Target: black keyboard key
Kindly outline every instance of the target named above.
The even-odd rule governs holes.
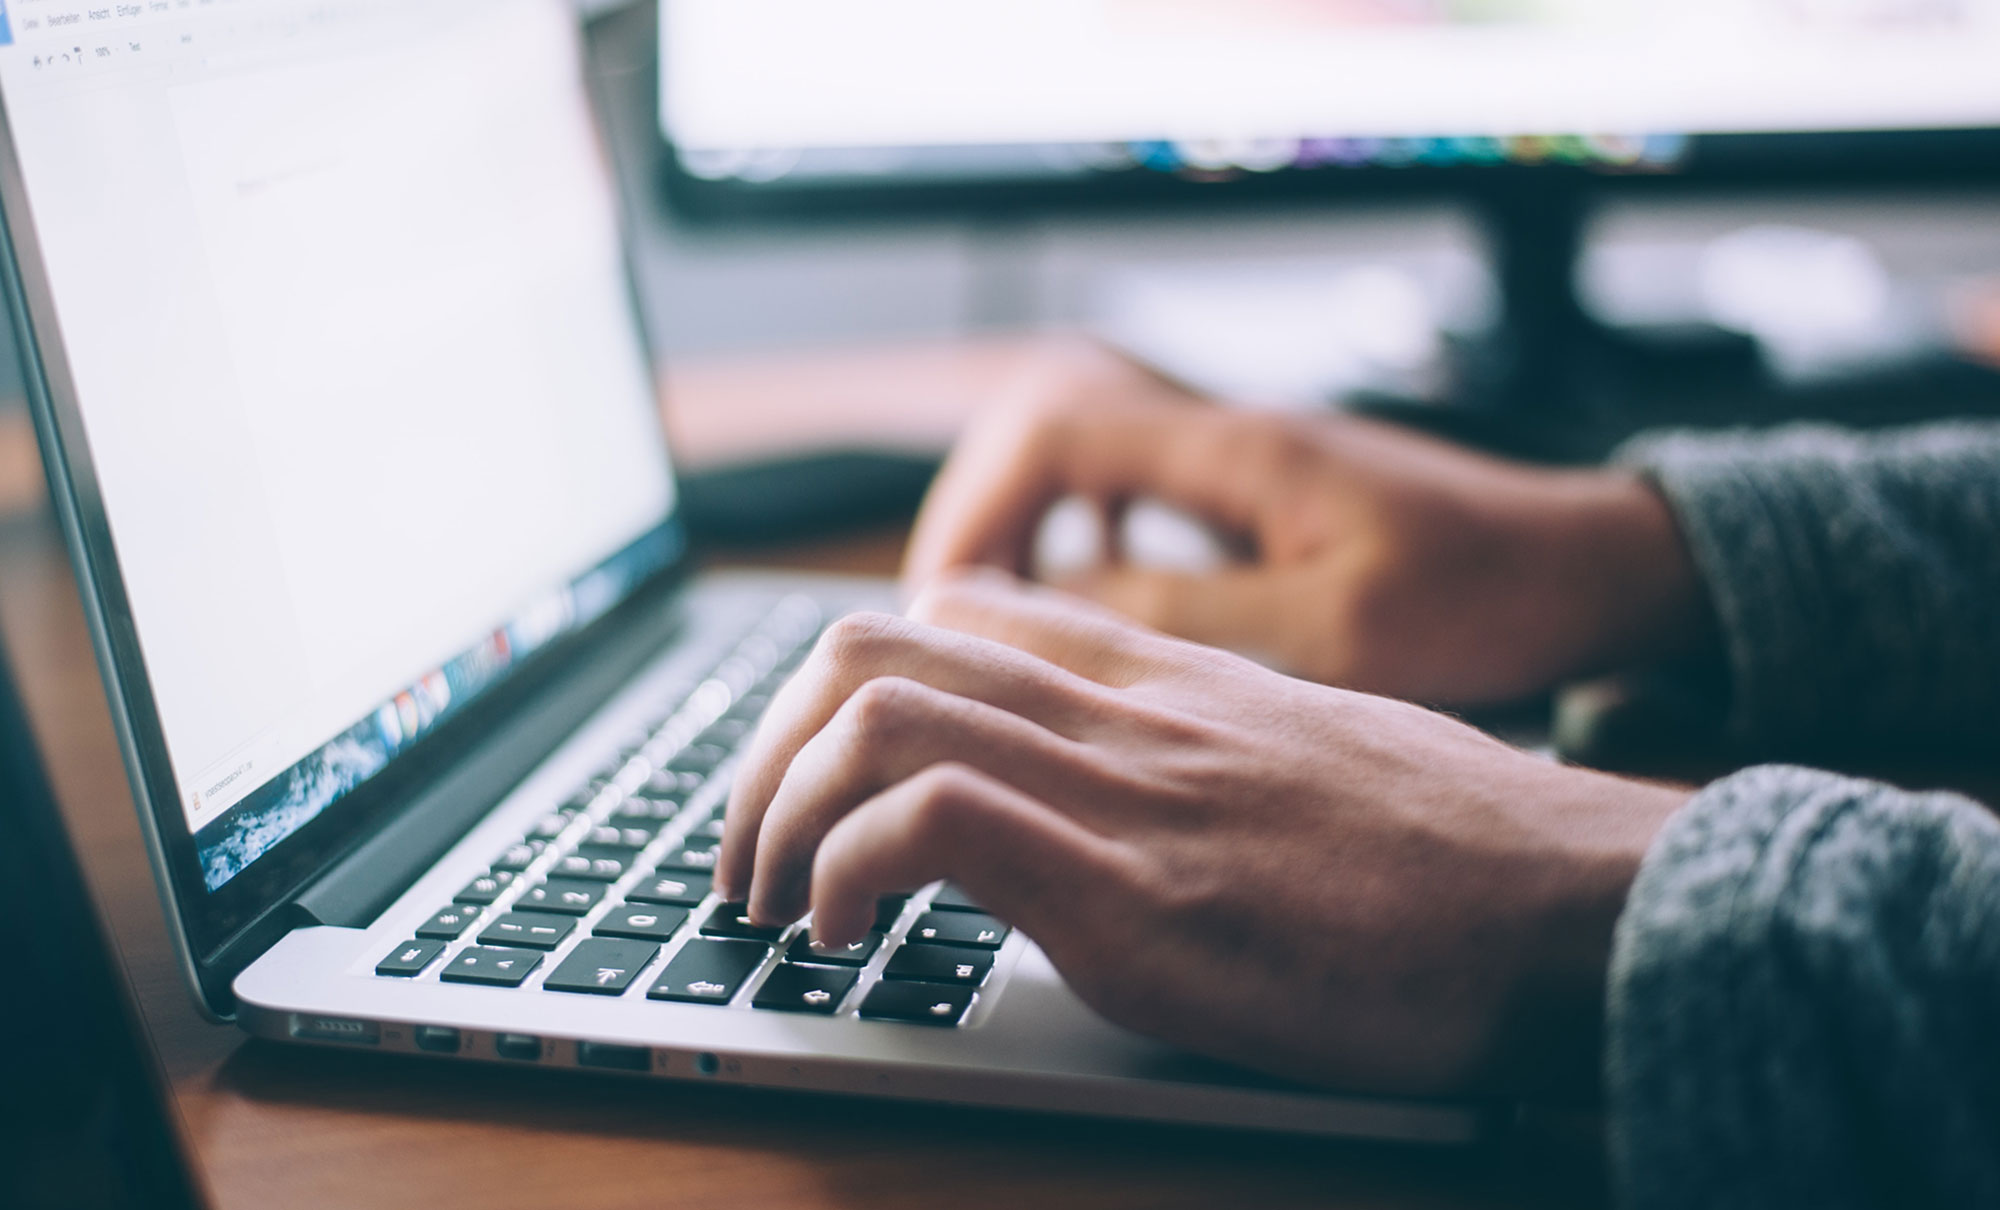
[[[683,805],[677,798],[658,798],[633,796],[624,799],[612,814],[613,823],[621,825],[650,823],[657,826],[671,820],[681,812]]]
[[[531,865],[546,847],[546,842],[539,840],[522,842],[509,847],[493,863],[493,870],[517,873]]]
[[[686,851],[705,850],[712,850],[718,848],[720,844],[720,837],[698,829],[684,837],[681,843],[682,849]]]
[[[844,946],[824,948],[813,942],[808,932],[801,932],[787,951],[787,962],[859,967],[865,966],[878,950],[883,939],[880,933],[869,933],[860,941]]]
[[[704,901],[710,893],[712,880],[707,874],[681,873],[660,874],[656,873],[643,877],[625,896],[628,902],[694,907]]]
[[[750,941],[696,939],[687,943],[664,968],[648,993],[649,999],[691,1003],[726,1004],[750,975],[763,963],[770,951],[768,946]]]
[[[946,884],[933,898],[930,905],[933,910],[974,912],[984,912],[983,908],[967,896],[965,892],[951,884]]]
[[[729,749],[716,744],[694,743],[674,757],[668,764],[668,770],[678,773],[695,775],[703,777],[712,772],[729,754]]]
[[[706,775],[676,770],[669,768],[654,773],[644,785],[641,792],[649,796],[659,796],[683,800],[699,788],[706,780]]]
[[[883,972],[884,980],[944,983],[976,986],[983,982],[993,966],[994,955],[989,951],[948,946],[919,944],[900,948],[892,955]]]
[[[711,838],[718,841],[724,836],[726,827],[726,815],[718,814],[692,830],[689,835],[688,840],[691,845],[696,837]]]
[[[975,993],[971,987],[910,982],[884,982],[876,984],[857,1011],[863,1018],[942,1026],[954,1026],[960,1022],[969,1008]]]
[[[517,876],[512,871],[493,871],[474,879],[454,897],[454,901],[462,904],[487,905],[496,901]]]
[[[716,745],[732,751],[742,744],[755,729],[755,719],[725,716],[709,727],[699,738],[699,743]]]
[[[444,942],[436,940],[413,940],[403,944],[377,964],[374,972],[379,976],[410,978],[419,974],[431,964],[445,949]]]
[[[555,877],[607,883],[619,880],[627,871],[631,853],[624,850],[603,849],[587,846],[557,861],[551,872]]]
[[[602,900],[606,887],[604,883],[551,878],[545,882],[529,889],[516,903],[517,908],[579,916],[587,913]]]
[[[753,1006],[760,1009],[832,1015],[858,980],[859,972],[853,969],[782,965],[775,969],[753,998]]]
[[[659,946],[654,942],[592,938],[580,942],[570,954],[544,981],[543,988],[554,991],[613,996],[621,995],[658,953]]]
[[[1010,927],[987,915],[969,912],[952,911],[934,912],[923,914],[912,926],[906,939],[913,944],[959,945],[988,950],[996,950],[1004,943],[1011,931]]]
[[[745,724],[752,730],[769,707],[773,695],[771,690],[759,687],[739,698],[725,714],[723,721]],[[773,683],[781,678],[773,678]]]
[[[476,907],[453,906],[442,909],[416,930],[416,936],[423,939],[454,940],[464,933],[465,929],[481,914]]]
[[[669,854],[658,863],[658,868],[663,871],[674,871],[700,873],[712,873],[717,864],[719,853],[716,848],[690,847],[683,846]]]
[[[716,905],[700,931],[707,936],[747,939],[770,943],[778,942],[787,928],[765,928],[752,925],[746,915],[747,905],[742,903]]]
[[[544,961],[541,953],[524,949],[475,947],[462,951],[445,967],[441,977],[443,981],[503,987],[517,987]]]
[[[660,941],[668,939],[688,919],[689,911],[683,907],[670,907],[648,904],[629,904],[611,909],[593,928],[594,935]]]
[[[909,896],[905,895],[892,895],[879,898],[877,906],[874,927],[877,931],[885,932],[890,931],[901,917],[907,905]]]
[[[640,824],[602,825],[592,829],[585,837],[585,845],[592,848],[613,851],[635,852],[646,847],[654,838],[658,824]]]
[[[576,920],[569,916],[527,911],[516,911],[503,916],[480,932],[479,940],[482,945],[553,950],[575,929]]]
[[[569,827],[572,816],[559,812],[555,812],[543,817],[532,826],[528,833],[528,839],[547,841],[558,837]]]

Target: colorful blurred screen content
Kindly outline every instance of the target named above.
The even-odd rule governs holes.
[[[2000,128],[2000,0],[1007,0],[662,0],[663,125],[687,172],[710,179],[775,182],[798,176],[1037,175],[1110,171],[1269,171],[1283,168],[1562,161],[1641,171],[1674,168],[1692,136]]]
[[[563,0],[246,0],[105,7],[66,0],[11,0],[14,45],[0,50],[0,85],[66,364],[182,808],[213,890],[370,778],[540,647],[588,622],[677,555],[673,483],[627,281],[611,180],[582,91],[575,18]]]

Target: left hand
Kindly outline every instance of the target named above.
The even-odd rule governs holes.
[[[911,540],[904,578],[913,589],[954,568],[988,566],[1026,574],[1046,511],[1065,496],[1095,503],[1109,548],[1099,566],[1066,575],[1058,585],[1171,634],[1253,655],[1283,672],[1342,687],[1457,708],[1539,695],[1564,681],[1705,650],[1715,645],[1707,597],[1671,509],[1641,475],[1614,469],[1559,470],[1503,461],[1395,426],[1339,415],[1294,416],[1214,406],[1107,352],[1070,348],[975,422],[960,440],[927,499]],[[1210,526],[1239,556],[1206,571],[1172,571],[1128,559],[1115,540],[1124,508],[1144,498],[1178,507]]]
[[[1594,1082],[1597,1022],[1612,928],[1651,835],[1686,794],[1556,766],[1428,710],[1286,678],[1241,658],[1160,635],[1075,600],[987,574],[944,581],[917,602],[913,620],[862,615],[837,622],[767,714],[732,795],[717,884],[763,924],[789,922],[811,908],[818,938],[844,944],[868,930],[877,896],[947,878],[1038,942],[1080,997],[1113,1020],[1192,1050],[1294,1078],[1401,1093],[1534,1092],[1569,1079]]]

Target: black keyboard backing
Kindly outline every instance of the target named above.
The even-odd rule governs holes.
[[[893,1021],[935,1027],[961,1024],[1011,930],[952,887],[882,899],[873,930],[860,944],[830,950],[813,945],[803,923],[775,930],[750,925],[740,904],[721,903],[710,887],[724,825],[720,800],[735,752],[753,730],[777,688],[798,667],[820,630],[822,614],[810,598],[788,597],[750,631],[691,694],[671,705],[556,809],[541,819],[377,965],[376,975],[578,996],[641,996],[656,1002]]]

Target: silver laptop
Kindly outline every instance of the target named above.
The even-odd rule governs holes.
[[[205,1012],[262,1036],[305,1044],[686,1080],[1446,1143],[1475,1137],[1487,1116],[1464,1106],[1345,1097],[1282,1084],[1181,1055],[1104,1022],[1076,1000],[1035,945],[945,886],[883,901],[876,935],[850,951],[816,951],[794,929],[760,931],[708,890],[737,745],[830,618],[892,603],[882,582],[689,576],[668,453],[572,9],[558,0],[14,0],[0,5],[6,260],[42,440],[180,960]]]

